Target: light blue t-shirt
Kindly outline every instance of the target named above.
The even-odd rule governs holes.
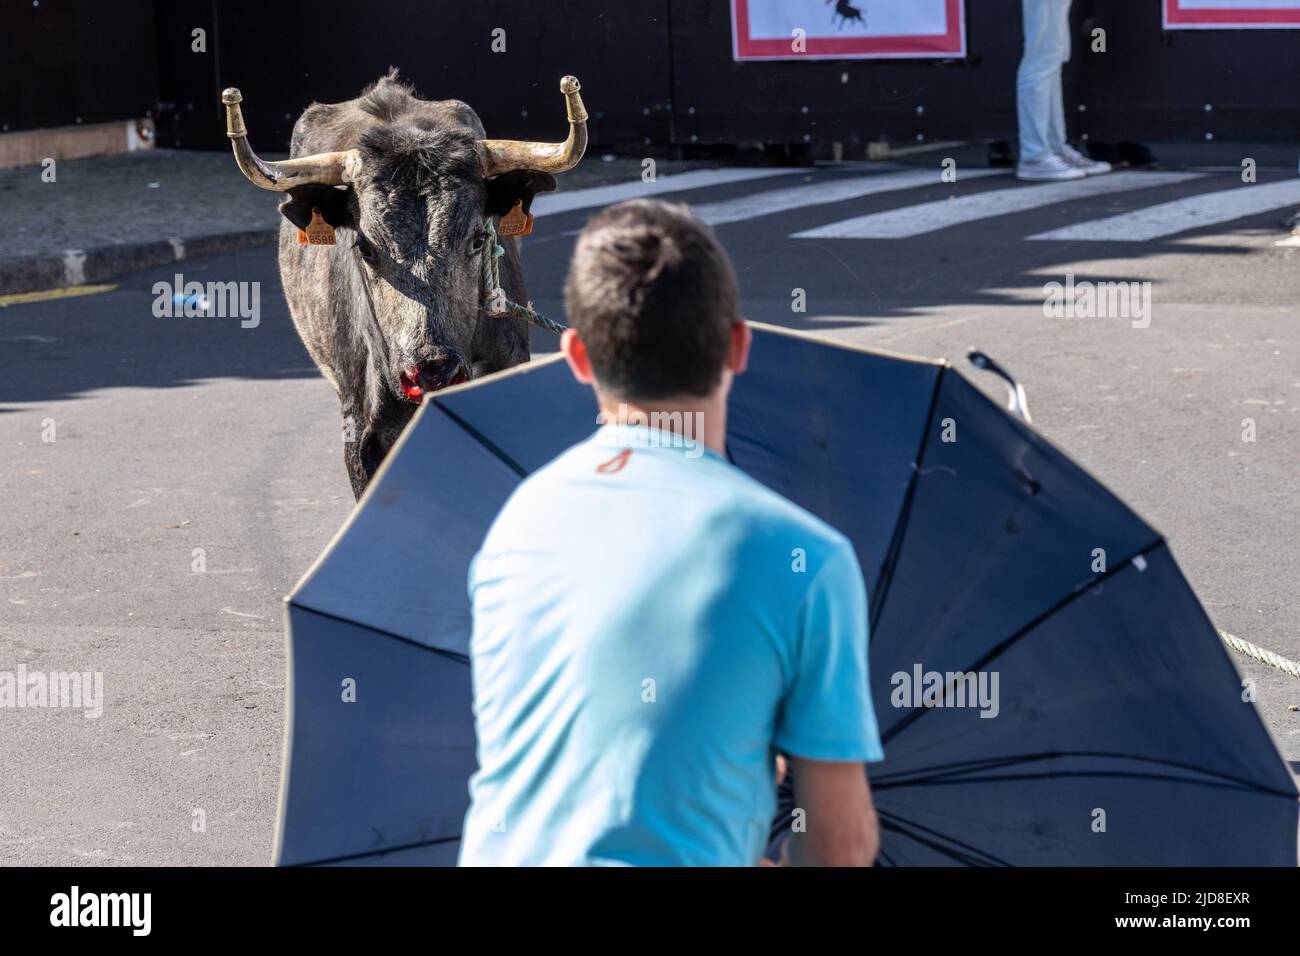
[[[474,622],[470,648],[480,768],[471,779],[460,865],[755,865],[763,851],[774,810],[774,752],[831,761],[879,761],[882,753],[868,687],[866,595],[858,563],[847,538],[701,446],[653,428],[607,425],[521,483],[496,519],[470,568],[469,586]]]

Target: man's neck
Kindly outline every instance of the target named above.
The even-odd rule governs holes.
[[[598,398],[602,424],[639,424],[674,432],[691,441],[698,442],[718,454],[725,456],[726,416],[726,398],[716,394],[702,399],[667,400],[651,402],[641,402],[602,395]]]

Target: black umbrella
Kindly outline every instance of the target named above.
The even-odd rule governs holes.
[[[947,365],[842,347],[772,328],[757,327],[751,363],[733,391],[727,452],[737,466],[843,531],[855,544],[870,596],[872,689],[887,760],[869,768],[883,828],[881,862],[894,864],[1055,865],[1295,865],[1298,797],[1292,780],[1211,625],[1158,533],[1020,420],[998,408]],[[454,862],[475,759],[467,647],[470,628],[467,567],[493,517],[518,481],[596,428],[592,394],[554,357],[431,397],[416,417],[346,526],[289,599],[290,721],[276,856],[278,863],[441,864]]]

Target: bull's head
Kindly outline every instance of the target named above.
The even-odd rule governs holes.
[[[522,355],[483,354],[479,322],[482,256],[485,252],[484,216],[504,214],[521,198],[526,210],[536,192],[555,188],[551,175],[575,167],[586,149],[586,115],[576,78],[566,75],[559,84],[566,99],[569,133],[562,144],[476,138],[469,129],[482,126],[464,104],[422,104],[446,112],[447,122],[430,122],[428,115],[381,116],[364,127],[353,148],[301,156],[278,162],[261,160],[249,145],[237,88],[223,91],[228,133],[237,164],[249,181],[264,189],[290,193],[280,208],[286,218],[302,228],[316,208],[331,226],[353,229],[360,259],[354,271],[369,298],[383,343],[386,386],[394,396],[417,401],[421,394],[527,358],[525,335]],[[343,117],[325,117],[325,134],[348,135],[329,122]]]

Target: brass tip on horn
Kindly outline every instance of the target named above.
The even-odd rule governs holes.
[[[577,78],[571,75],[567,75],[560,80],[560,90],[566,98],[566,110],[568,121],[572,123],[585,123],[589,118],[580,95],[581,86]]]
[[[326,185],[344,185],[349,182],[358,163],[356,150],[320,153],[273,162],[264,161],[257,156],[247,141],[247,132],[241,109],[242,95],[238,88],[230,87],[222,91],[221,98],[226,110],[227,130],[236,163],[247,179],[261,188],[276,191],[286,191],[294,187],[313,184]]]
[[[477,142],[481,170],[485,178],[520,169],[531,169],[551,173],[561,173],[574,167],[584,155],[587,143],[586,124],[589,118],[580,94],[581,85],[575,76],[567,75],[560,79],[560,89],[565,98],[567,119],[570,127],[568,136],[564,142],[558,143],[485,139]]]
[[[230,87],[222,91],[221,99],[226,108],[227,134],[232,139],[246,136],[247,132],[242,115],[242,110],[239,104],[242,102],[242,94],[238,88]]]

